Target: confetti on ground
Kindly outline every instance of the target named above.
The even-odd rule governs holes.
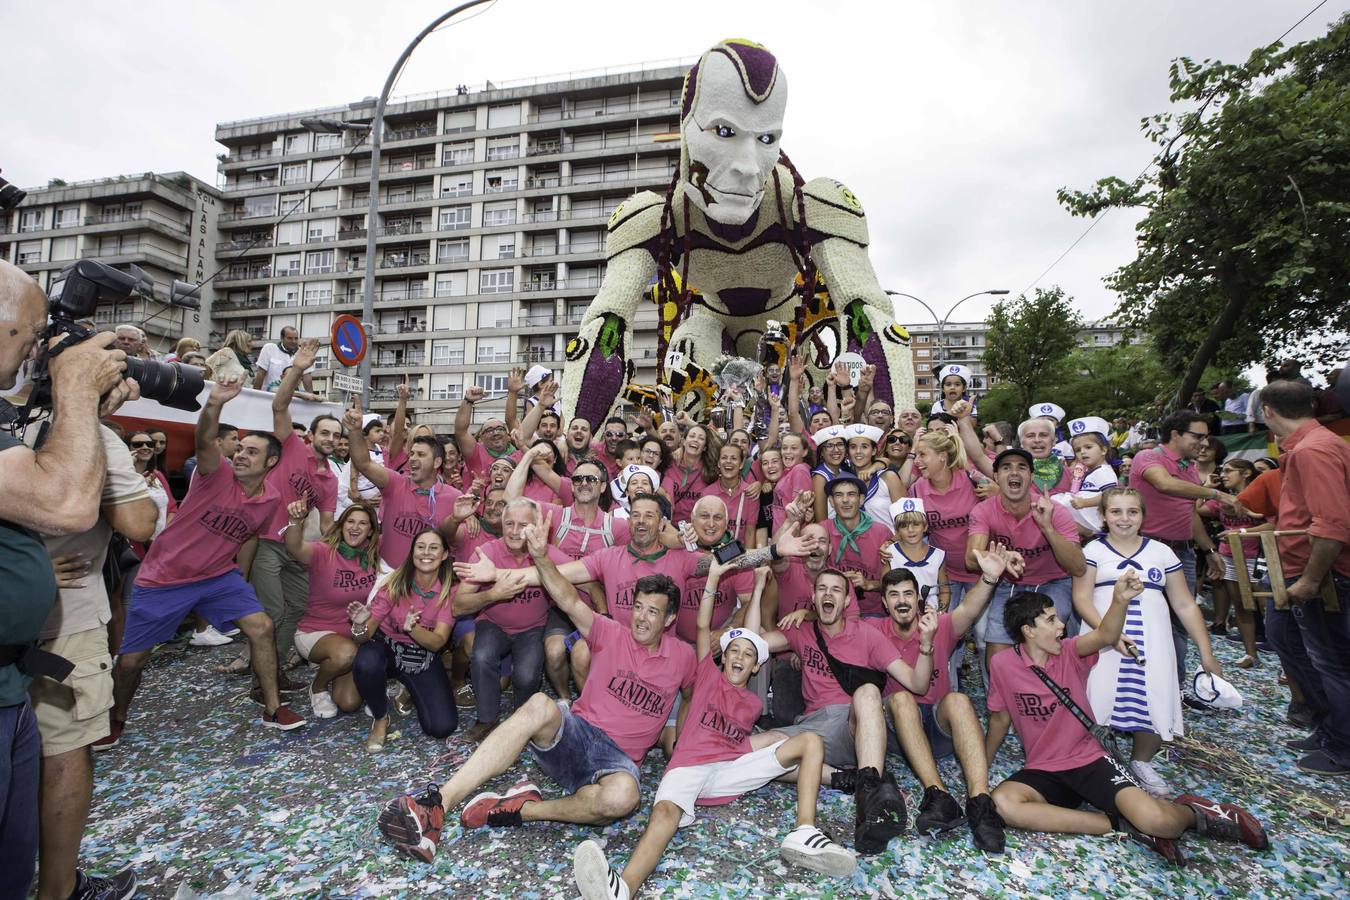
[[[244,678],[216,675],[211,667],[228,659],[234,648],[200,649],[169,645],[148,669],[120,747],[98,755],[94,808],[82,852],[83,865],[100,873],[135,864],[144,896],[188,898],[445,896],[523,900],[577,896],[571,876],[571,850],[585,838],[599,839],[619,865],[636,844],[664,765],[656,753],[642,767],[644,802],[637,816],[601,829],[555,825],[463,832],[453,812],[434,866],[395,857],[375,829],[375,816],[385,799],[447,777],[473,749],[460,736],[472,713],[447,745],[424,737],[413,720],[400,724],[403,736],[377,755],[363,749],[369,720],[361,713],[311,721],[309,727],[286,735],[260,727]],[[983,856],[963,828],[940,840],[907,836],[894,840],[884,854],[864,858],[852,879],[829,879],[785,865],[776,850],[795,820],[795,791],[777,784],[728,806],[706,809],[694,826],[678,833],[643,896],[669,898],[1059,897],[1350,897],[1349,830],[1303,813],[1310,807],[1345,810],[1350,802],[1350,782],[1304,775],[1283,742],[1304,735],[1284,722],[1286,697],[1273,653],[1255,670],[1236,669],[1234,645],[1219,640],[1217,651],[1247,703],[1240,711],[1187,716],[1188,736],[1220,753],[1166,761],[1159,768],[1177,789],[1244,803],[1265,822],[1273,842],[1268,853],[1186,837],[1190,866],[1174,870],[1151,852],[1120,837],[1064,837],[1009,831],[1006,855]],[[820,825],[844,843],[852,843],[853,799],[825,790],[820,799]],[[549,794],[557,790],[528,758],[488,786],[501,789],[528,774]],[[1021,764],[1020,748],[1010,736],[992,770],[994,784]],[[887,758],[914,812],[920,791],[901,759]],[[964,801],[963,781],[953,759],[941,763],[943,780]],[[1247,765],[1230,769],[1213,762],[1226,752],[1243,756]],[[294,695],[297,711],[309,715],[304,692]],[[313,671],[300,669],[292,677],[306,681]]]

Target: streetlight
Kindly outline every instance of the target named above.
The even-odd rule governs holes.
[[[1002,296],[1011,293],[1006,289],[990,289],[973,293],[964,297],[957,301],[949,308],[944,316],[939,317],[930,305],[918,297],[908,293],[890,290],[886,290],[885,293],[892,296],[901,296],[916,301],[932,315],[938,328],[937,341],[938,346],[945,359],[946,346],[945,341],[945,328],[952,315],[961,304],[975,297],[985,295]]]

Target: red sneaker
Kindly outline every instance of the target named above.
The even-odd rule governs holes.
[[[123,732],[125,728],[125,723],[114,719],[110,719],[110,733],[106,736],[92,743],[92,750],[96,752],[100,752],[108,750],[118,745]]]
[[[1172,839],[1150,836],[1137,831],[1131,830],[1130,835],[1134,840],[1155,851],[1174,866],[1183,867],[1187,864],[1187,859],[1182,850],[1178,839]]]
[[[1267,850],[1270,842],[1263,827],[1253,815],[1232,803],[1219,803],[1191,794],[1184,794],[1173,799],[1174,803],[1188,807],[1197,813],[1196,832],[1208,837],[1242,843],[1255,850]]]
[[[378,816],[378,827],[382,834],[392,842],[401,854],[428,863],[432,862],[437,849],[445,817],[438,785],[430,784],[421,796],[406,795],[389,801]]]
[[[474,829],[490,825],[499,827],[521,825],[520,810],[526,802],[542,800],[542,796],[536,785],[526,780],[518,783],[503,795],[490,792],[480,793],[468,802],[461,814],[461,823],[465,828]]]
[[[266,727],[286,731],[294,730],[306,725],[306,720],[292,711],[285,705],[279,705],[271,715],[264,710],[261,716],[261,723]]]

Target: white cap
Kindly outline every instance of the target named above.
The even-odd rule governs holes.
[[[1030,406],[1028,410],[1028,416],[1032,418],[1041,417],[1053,418],[1058,422],[1063,420],[1066,414],[1062,407],[1053,403],[1037,403]]]
[[[1239,709],[1243,703],[1243,698],[1233,685],[1221,677],[1215,676],[1198,669],[1192,679],[1192,692],[1195,698],[1209,707],[1217,709]]]
[[[636,474],[643,474],[648,476],[651,482],[653,491],[657,490],[661,483],[661,478],[655,470],[647,466],[639,464],[629,464],[620,471],[618,479],[620,489],[626,491],[629,479]]]
[[[830,425],[822,428],[813,433],[812,437],[817,446],[834,439],[845,438],[845,426],[839,425]]]
[[[879,443],[883,435],[883,431],[879,428],[863,423],[854,423],[843,426],[837,426],[842,429],[844,437],[849,440],[860,437],[864,437],[875,443]]]
[[[949,376],[956,376],[962,379],[968,387],[971,383],[972,379],[972,373],[969,368],[958,364],[949,364],[941,367],[938,377],[939,388],[942,380]]]
[[[528,387],[533,388],[539,384],[544,379],[552,376],[552,371],[546,367],[536,364],[527,371],[525,377],[525,381]]]
[[[901,514],[909,512],[916,512],[920,514],[925,514],[925,507],[922,499],[911,497],[904,497],[892,502],[890,508],[890,512],[892,520],[898,518]]]
[[[1071,438],[1084,434],[1095,433],[1099,434],[1104,438],[1110,434],[1110,425],[1105,419],[1097,416],[1088,416],[1071,420],[1068,424],[1069,431]]]
[[[757,662],[762,665],[769,659],[769,648],[766,640],[759,634],[752,630],[744,628],[734,628],[723,633],[720,639],[720,649],[723,654],[732,640],[741,639],[748,640],[756,648],[758,656]]]
[[[365,413],[362,418],[362,425],[363,429],[371,423],[375,421],[382,421],[382,417],[376,413]]]

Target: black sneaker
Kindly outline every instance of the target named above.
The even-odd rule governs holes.
[[[1301,759],[1296,764],[1299,769],[1308,773],[1325,776],[1342,777],[1350,774],[1350,766],[1343,765],[1335,760],[1323,749],[1319,748]]]
[[[1304,703],[1289,702],[1285,720],[1290,724],[1300,728],[1310,729],[1314,726],[1313,716],[1308,706]]]
[[[111,876],[105,877],[93,876],[76,869],[76,886],[70,897],[74,900],[128,900],[136,893],[138,882],[135,872],[130,866]]]
[[[1292,750],[1304,753],[1310,753],[1321,749],[1321,742],[1317,733],[1313,732],[1301,739],[1286,741],[1285,746]]]
[[[892,776],[888,772],[884,777],[871,767],[858,770],[856,796],[855,849],[860,854],[873,854],[883,852],[891,839],[903,833],[907,825],[907,812],[905,802]]]
[[[855,793],[857,789],[859,769],[853,768],[841,768],[835,770],[831,776],[829,786],[830,788],[850,795]]]
[[[965,817],[960,806],[950,793],[939,787],[932,786],[925,788],[915,823],[915,831],[920,832],[945,832],[964,824]]]
[[[972,834],[972,841],[979,850],[988,853],[1003,853],[1005,849],[1005,822],[998,813],[990,794],[986,793],[968,799],[966,806],[966,815]]]

